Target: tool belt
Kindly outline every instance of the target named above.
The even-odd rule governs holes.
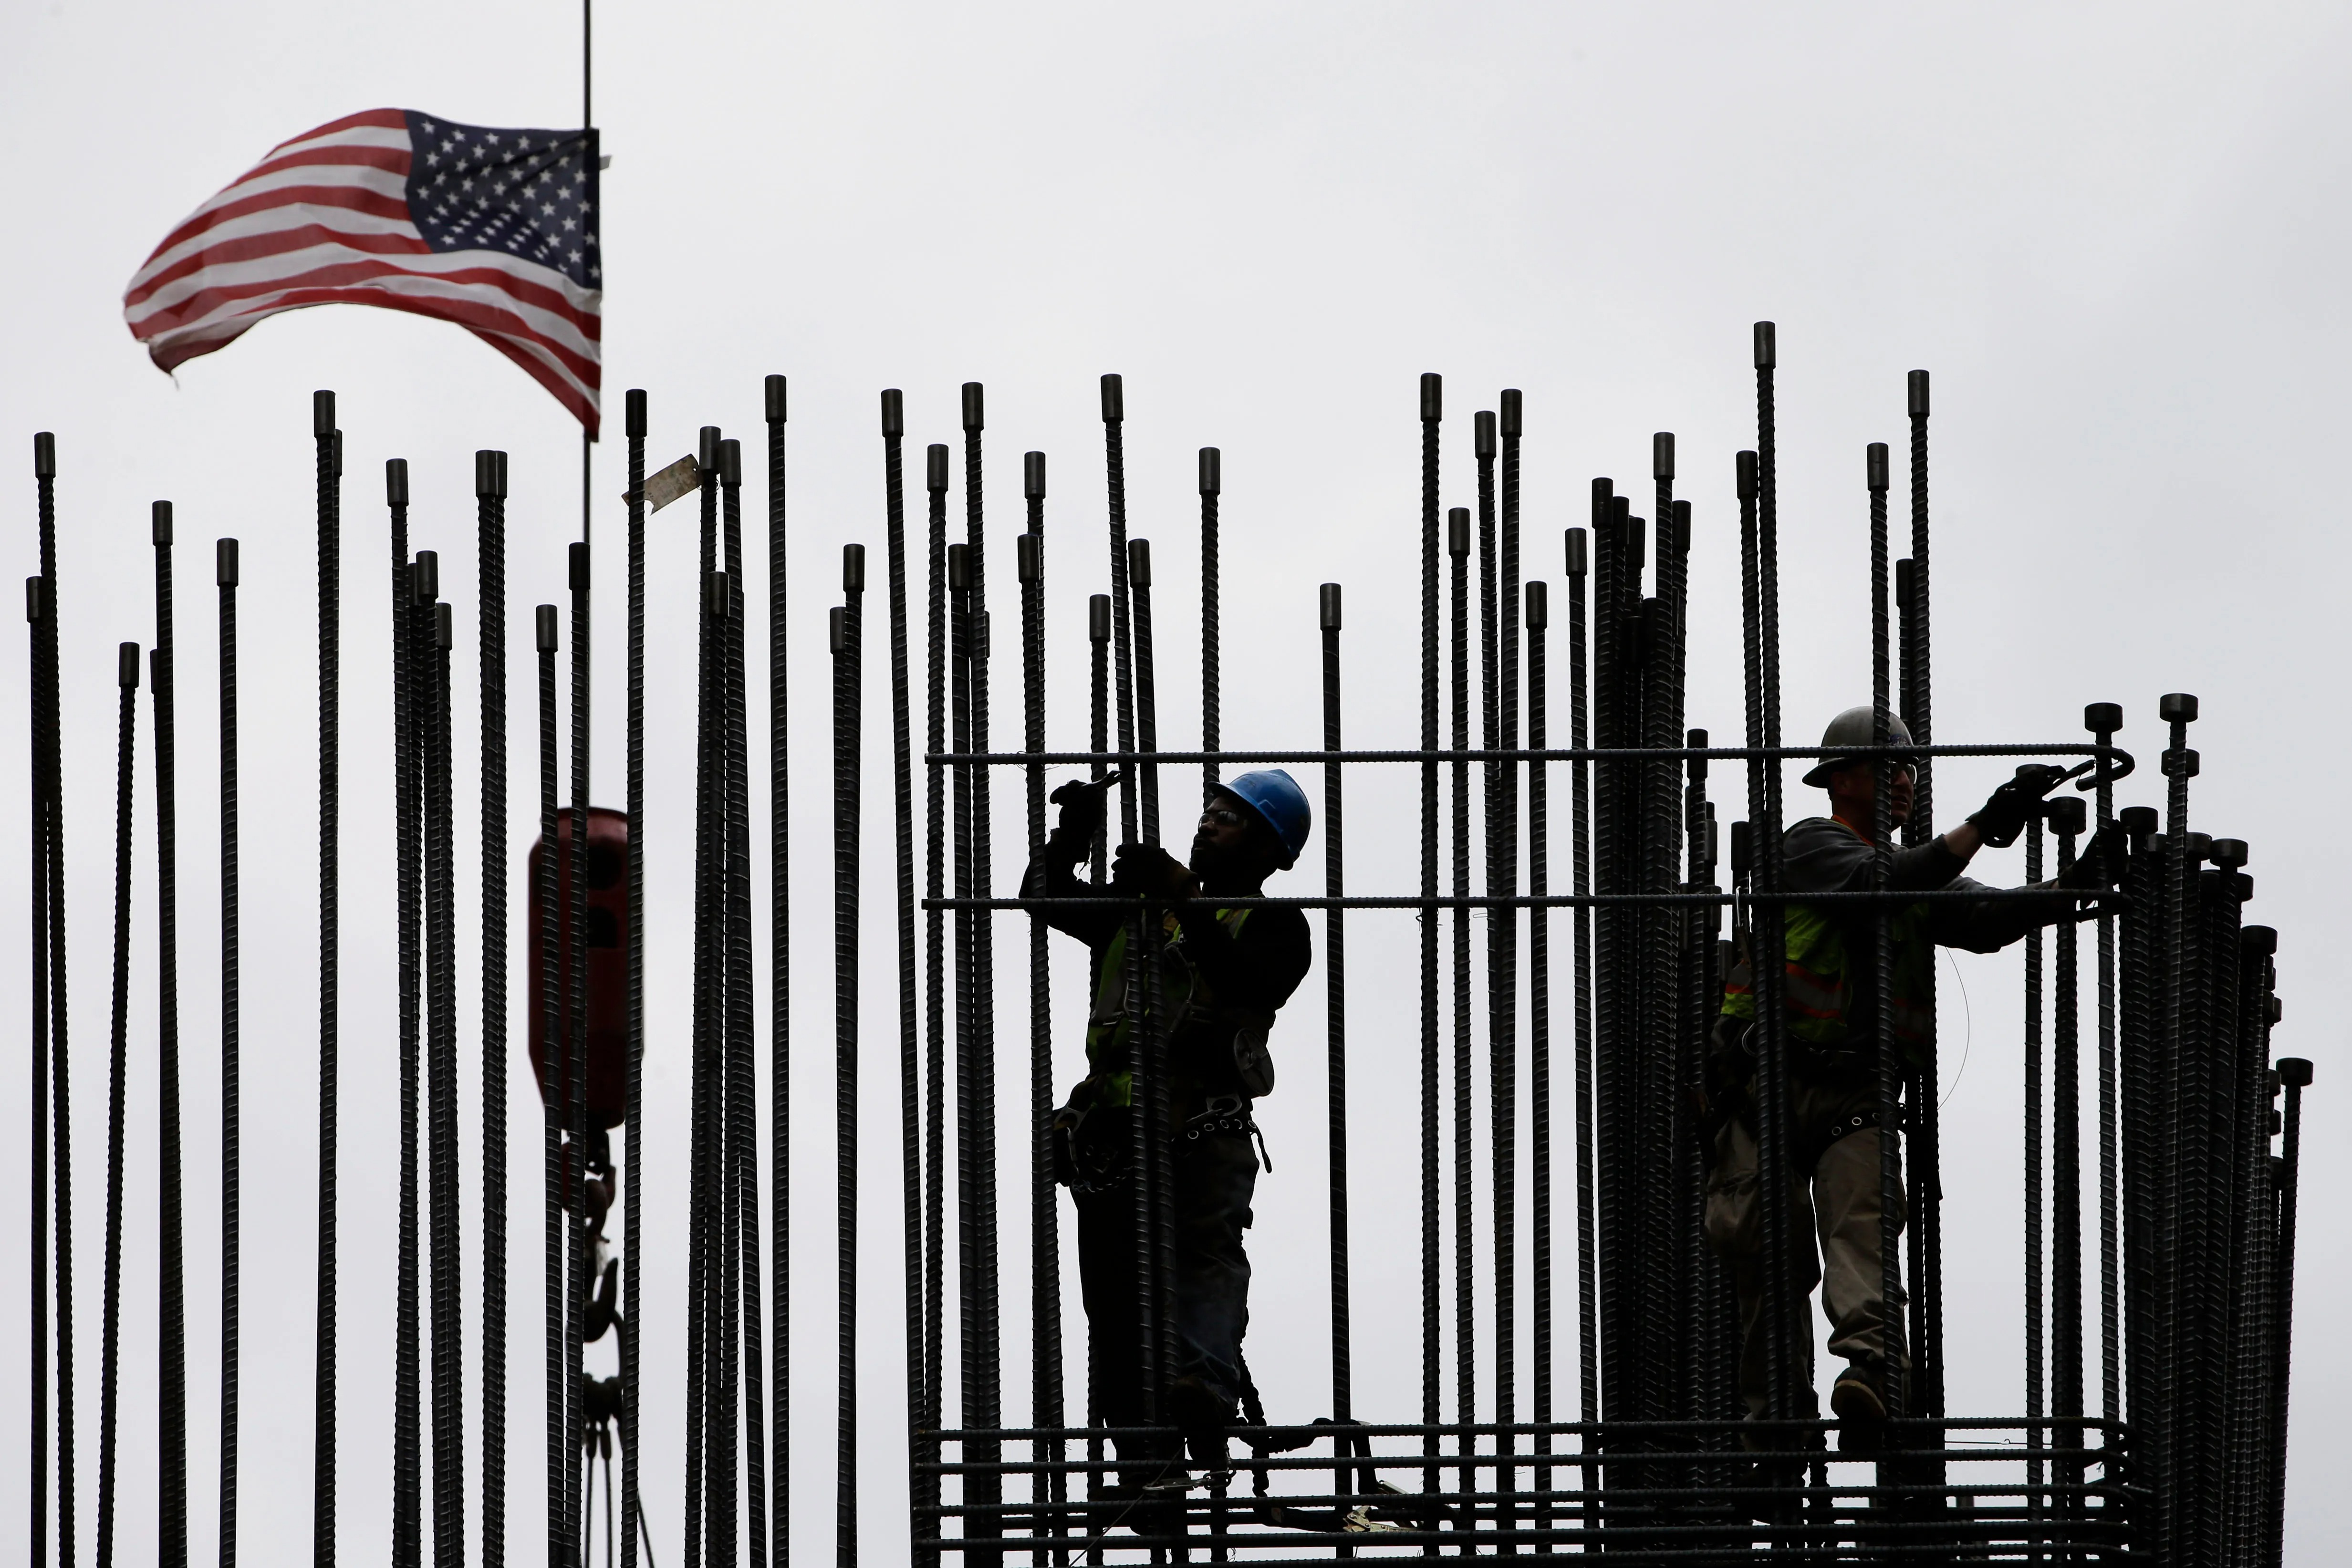
[[[1048,1126],[1054,1179],[1081,1197],[1104,1193],[1124,1186],[1131,1175],[1135,1133],[1133,1110],[1129,1106],[1094,1104],[1089,1084],[1082,1083],[1066,1105],[1054,1112]],[[1209,1137],[1234,1136],[1255,1140],[1267,1171],[1273,1170],[1262,1134],[1252,1115],[1252,1101],[1239,1094],[1211,1095],[1198,1111],[1171,1128],[1171,1144],[1192,1145]]]

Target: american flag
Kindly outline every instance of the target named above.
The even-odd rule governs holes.
[[[499,129],[465,125],[410,110],[381,109],[345,117],[291,139],[199,207],[162,242],[128,286],[123,302],[129,328],[163,371],[221,348],[265,318],[285,310],[341,301],[400,309],[462,325],[516,361],[595,434],[600,386],[601,255],[598,245],[598,176],[593,131]]]

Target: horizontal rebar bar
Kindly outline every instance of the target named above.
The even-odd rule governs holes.
[[[926,752],[926,766],[1048,766],[1223,763],[1288,764],[1633,760],[1777,758],[1790,760],[1833,757],[1866,759],[1883,749],[1864,744],[1849,747],[1794,747],[1370,749],[1180,751],[1176,750]],[[1885,747],[1901,757],[2105,757],[2133,766],[2132,755],[2119,747],[2072,741],[2063,743],[1965,744]],[[2124,777],[2128,768],[2109,774],[2110,780]]]

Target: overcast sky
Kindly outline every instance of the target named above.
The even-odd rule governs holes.
[[[867,1544],[883,1561],[903,1540],[894,977],[877,392],[903,387],[911,444],[956,439],[956,386],[986,382],[993,580],[1010,587],[1021,452],[1047,450],[1054,745],[1083,744],[1083,596],[1105,587],[1097,376],[1126,375],[1131,526],[1155,539],[1161,605],[1162,744],[1198,736],[1194,449],[1224,451],[1227,744],[1309,747],[1318,738],[1314,587],[1347,586],[1349,739],[1415,740],[1418,430],[1415,378],[1447,376],[1446,504],[1471,502],[1468,416],[1510,385],[1526,395],[1526,572],[1554,579],[1592,476],[1645,476],[1650,434],[1675,431],[1695,511],[1691,723],[1739,732],[1733,452],[1754,442],[1751,320],[1780,323],[1785,691],[1790,739],[1868,699],[1864,444],[1904,439],[1904,372],[1935,372],[1937,737],[2075,740],[2083,704],[2121,702],[2141,762],[2125,803],[2156,802],[2157,697],[2200,695],[2193,822],[2248,840],[2258,890],[2248,917],[2277,925],[2287,1053],[2316,1061],[2305,1186],[2315,1200],[2352,1176],[2330,959],[2352,941],[2340,832],[2307,815],[2352,748],[2326,705],[2342,664],[2351,563],[2334,522],[2347,403],[2345,15],[2332,6],[606,6],[598,19],[596,117],[605,148],[606,389],[650,392],[656,457],[677,456],[705,423],[757,435],[761,375],[791,377],[795,965],[794,1532],[804,1552],[831,1541],[834,1295],[826,607],[838,597],[838,547],[876,551],[866,676],[863,1491]],[[278,141],[364,108],[397,105],[482,125],[567,126],[579,121],[578,17],[572,7],[441,0],[385,9],[217,0],[202,7],[24,0],[0,21],[0,296],[14,303],[0,431],[21,465],[35,430],[57,432],[59,464],[83,1458],[80,1546],[94,1500],[115,643],[152,641],[148,504],[179,507],[181,957],[196,1550],[210,1552],[217,1439],[218,1002],[212,539],[244,540],[245,1464],[242,1542],[250,1561],[289,1562],[307,1548],[316,1143],[314,559],[310,394],[333,387],[345,431],[341,1544],[353,1562],[384,1550],[389,1506],[395,1153],[383,541],[378,475],[392,455],[412,465],[415,544],[444,551],[444,593],[474,613],[471,452],[511,454],[512,847],[533,832],[528,608],[558,595],[579,505],[577,439],[551,398],[453,327],[349,308],[301,311],[166,378],[128,338],[119,297],[164,233]],[[693,550],[688,507],[654,529],[650,689],[646,1506],[665,1561],[678,1549]],[[2020,958],[1969,960],[1943,994],[1952,1404],[1962,1414],[2022,1407]],[[1408,1420],[1418,1414],[1413,1159],[1419,1077],[1410,917],[1359,915],[1349,925],[1357,1411]],[[1259,1186],[1256,1364],[1276,1420],[1324,1414],[1323,987],[1319,970],[1280,1020],[1281,1091],[1261,1108],[1277,1171]],[[143,703],[133,923],[123,1441],[123,1552],[152,1549],[156,1124],[152,779]],[[2352,1273],[2332,1205],[2306,1201],[2288,1560],[2321,1563],[2352,1553],[2352,1510],[2327,1478],[2352,1458],[2340,1422],[2352,1364],[2326,1310]],[[535,1161],[519,1157],[513,1181],[509,1536],[533,1539],[541,1510]],[[1025,1325],[1024,942],[1002,941],[1005,1322]],[[1349,782],[1349,891],[1410,891],[1416,800],[1405,773]],[[622,579],[602,564],[594,767],[599,800],[620,805]],[[0,1422],[0,1518],[23,1519],[21,1374]],[[1075,1078],[1083,966],[1056,957],[1056,1078]],[[22,640],[0,639],[0,732],[25,734]],[[1939,815],[1963,813],[2001,774],[1956,762],[1938,773]],[[618,540],[618,440],[596,453],[599,538]],[[460,663],[461,802],[476,763],[470,656]],[[1017,787],[1000,793],[998,875],[1009,883],[1019,840]],[[0,1073],[0,1127],[26,1126],[25,1071]],[[37,570],[29,487],[16,469],[20,573]],[[531,1082],[517,1045],[509,1092],[528,1145]],[[0,1343],[24,1344],[23,1292],[0,1292]],[[473,953],[478,883],[460,876],[460,953]],[[25,1257],[25,1203],[0,1210],[0,1249]],[[467,1156],[468,1291],[478,1244],[474,1155]],[[0,810],[21,811],[23,754],[0,772]],[[0,902],[0,942],[23,943],[23,900]],[[475,973],[461,985],[461,1040],[478,1040]],[[1979,862],[1994,880],[2022,880],[2017,850]],[[476,822],[461,806],[462,864],[475,866]],[[1025,1378],[1008,1376],[1008,1415],[1025,1414]]]

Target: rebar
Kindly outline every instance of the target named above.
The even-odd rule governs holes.
[[[836,1562],[846,1568],[857,1562],[857,1283],[858,935],[859,841],[862,741],[861,613],[865,572],[864,546],[851,543],[843,551],[844,603],[830,626],[835,665],[835,1011],[837,1268],[839,1281]]]
[[[96,1553],[98,1568],[111,1568],[114,1541],[123,1191],[126,1121],[128,1014],[136,699],[142,653],[135,642],[119,646],[118,676],[119,702],[113,968],[105,1250],[101,1309],[100,1469]]]
[[[620,1301],[623,1474],[622,1568],[636,1568],[641,1509],[639,1497],[640,1322],[644,1299],[642,1218],[644,1182],[643,1092],[645,1030],[645,872],[646,843],[644,767],[644,711],[646,397],[642,389],[629,389],[624,397],[628,478],[628,552],[625,741],[627,830],[626,1053],[624,1173],[624,1245]],[[499,1448],[486,1449],[485,1465],[503,1465],[502,1414]],[[490,1552],[486,1506],[485,1568],[497,1568]],[[503,1250],[503,1179],[498,1186],[499,1226]],[[488,1425],[488,1363],[492,1352],[486,1346],[486,1432]]]
[[[509,880],[506,839],[511,830],[507,761],[507,595],[505,573],[506,455],[492,448],[477,452],[481,910],[482,1249],[482,1332],[480,1552],[483,1568],[503,1568],[505,1549],[507,1300],[508,1009],[507,900]],[[642,487],[642,394],[637,395],[631,426],[632,488]],[[625,1422],[625,1466],[635,1466],[635,1445]]]
[[[405,465],[403,462],[395,494],[394,471],[387,470],[387,491],[392,517],[392,601],[395,785],[399,1057],[400,1068],[399,1238],[395,1298],[394,1517],[393,1554],[396,1568],[414,1568],[422,1562],[422,1416],[419,1141],[422,1082],[421,1001],[424,838],[418,683],[418,567],[410,560],[406,521]]]
[[[216,541],[215,577],[218,594],[218,716],[220,800],[222,1195],[221,1245],[221,1385],[217,1531],[220,1568],[235,1568],[237,1554],[241,1323],[241,1085],[240,812],[238,748],[236,591],[239,580],[238,540],[226,537]],[[40,1127],[42,1061],[37,1048],[43,1030],[37,1025],[34,1063],[36,1126]],[[34,862],[37,916],[44,867],[37,852]],[[36,1159],[46,1154],[45,1144],[36,1136]],[[45,1494],[36,1500],[37,1520],[46,1506]],[[34,987],[37,1009],[42,1001],[38,977]],[[37,1292],[47,1286],[37,1266]],[[44,1555],[37,1549],[29,1561],[42,1563]],[[37,1258],[44,1239],[36,1231]]]
[[[188,1555],[186,1376],[177,960],[176,763],[173,689],[173,517],[171,502],[156,501],[152,515],[156,590],[155,645],[151,654],[156,806],[160,1216],[159,1380],[157,1392],[160,1463],[158,1510],[159,1559],[163,1568],[185,1568]]]
[[[773,1364],[772,1444],[765,1458],[772,1488],[773,1562],[781,1568],[789,1563],[791,1497],[790,1349],[791,1117],[789,768],[787,394],[786,377],[771,374],[763,382],[768,497],[768,697],[771,893],[771,1165],[772,1183],[771,1250]],[[895,439],[889,444],[891,527],[898,529],[904,520],[897,484],[898,450]],[[911,883],[902,889],[904,938],[911,942]],[[894,692],[904,704],[903,643],[897,649]],[[903,600],[903,560],[894,554],[894,596]],[[747,1166],[747,1195],[756,1204],[756,1161]],[[909,1289],[919,1291],[919,1269],[909,1269]],[[743,997],[748,1009],[754,994],[747,973]],[[746,1260],[756,1280],[756,1258],[747,1250]],[[747,1040],[747,1096],[751,1069]],[[906,1000],[911,1028],[911,993]]]
[[[1422,1071],[1421,1134],[1422,1420],[1433,1427],[1441,1418],[1441,1328],[1440,1084],[1438,1033],[1438,914],[1425,902],[1418,915],[1421,952]],[[1439,746],[1440,551],[1439,494],[1443,379],[1432,372],[1420,377],[1423,588],[1422,607],[1422,749],[1433,753]],[[1421,897],[1426,902],[1438,894],[1438,764],[1432,760],[1421,765]],[[1424,1490],[1434,1493],[1441,1482],[1433,1464],[1422,1475]],[[1424,1447],[1432,1456],[1437,1451],[1433,1436]]]
[[[897,388],[881,392],[880,415],[883,438],[891,696],[901,1138],[904,1240],[902,1260],[910,1464],[922,1460],[930,1373],[925,1352],[926,1260],[924,1248],[921,1040],[915,907],[914,815],[903,464],[904,397]],[[782,1372],[788,1343],[781,1317],[778,1325],[778,1472],[785,1471],[783,1437],[789,1416]],[[776,1248],[780,1267],[787,1243],[780,1184]],[[786,822],[781,802],[775,810],[777,841],[782,843]],[[779,1562],[786,1550],[782,1511],[778,1509]],[[783,1149],[777,1150],[777,1181],[784,1181]],[[784,868],[779,862],[775,882],[782,887]],[[781,625],[782,601],[772,611]],[[779,1032],[779,1073],[783,1036]]]
[[[332,1568],[336,1558],[337,1156],[339,1059],[340,873],[339,852],[340,497],[341,446],[332,391],[319,391],[312,397],[318,561],[320,1024],[320,1075],[315,1326],[312,1568]]]

